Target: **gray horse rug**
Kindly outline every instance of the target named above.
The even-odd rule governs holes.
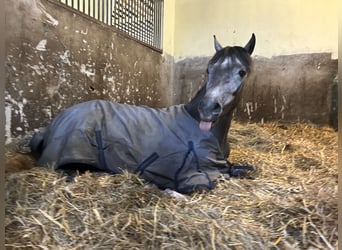
[[[102,171],[116,174],[126,170],[137,174],[148,182],[152,183],[163,189],[168,188],[183,193],[213,189],[217,180],[223,177],[229,178],[230,165],[220,149],[219,142],[211,131],[202,131],[199,127],[199,122],[190,116],[183,105],[172,106],[167,108],[155,109],[144,106],[134,106],[101,100],[94,100],[75,105],[58,114],[48,127],[34,134],[30,142],[32,152],[38,153],[38,165],[53,165],[57,170],[71,165],[90,166]]]

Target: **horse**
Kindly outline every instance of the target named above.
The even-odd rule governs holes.
[[[252,70],[252,60],[251,55],[255,46],[256,40],[254,33],[244,47],[238,46],[230,46],[222,47],[214,34],[214,47],[216,51],[207,66],[207,75],[206,82],[189,103],[175,105],[164,108],[153,108],[146,106],[137,106],[101,100],[93,100],[77,104],[66,109],[57,115],[48,126],[34,133],[29,143],[31,150],[36,156],[38,165],[53,165],[55,169],[66,169],[74,167],[81,170],[89,168],[114,174],[118,174],[124,171],[135,173],[147,182],[157,185],[160,189],[170,189],[183,194],[212,190],[221,178],[229,178],[241,173],[241,170],[250,170],[254,168],[248,166],[239,168],[228,161],[230,151],[227,136],[235,108],[241,98],[242,89]]]

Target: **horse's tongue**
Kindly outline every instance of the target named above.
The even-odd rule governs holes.
[[[199,126],[202,131],[209,131],[211,128],[212,122],[200,121],[200,122]]]

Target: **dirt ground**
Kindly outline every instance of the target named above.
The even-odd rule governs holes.
[[[203,193],[196,193],[179,198],[174,197],[164,191],[148,186],[133,174],[113,175],[102,173],[87,173],[76,177],[74,181],[68,181],[66,177],[50,168],[35,167],[31,158],[8,149],[6,153],[6,204],[5,231],[6,249],[334,249],[338,249],[337,204],[338,189],[337,148],[337,132],[327,127],[318,127],[306,124],[243,124],[233,122],[229,135],[232,150],[229,160],[234,163],[252,165],[257,169],[250,173],[251,179],[232,179],[220,182],[214,191]]]

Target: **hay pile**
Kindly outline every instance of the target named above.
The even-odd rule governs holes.
[[[236,163],[246,163],[254,165],[257,169],[251,175],[254,179],[234,179],[220,182],[217,188],[211,192],[202,194],[194,194],[183,199],[177,199],[154,187],[146,187],[140,179],[131,174],[112,176],[102,173],[88,173],[76,177],[74,182],[68,182],[66,177],[47,168],[34,168],[20,172],[8,173],[6,179],[6,217],[5,224],[7,249],[337,249],[337,181],[338,177],[337,164],[337,133],[329,128],[321,128],[300,124],[245,124],[233,123],[230,138],[232,150],[230,160]],[[21,160],[27,165],[30,161],[12,153],[7,153],[10,166]]]

